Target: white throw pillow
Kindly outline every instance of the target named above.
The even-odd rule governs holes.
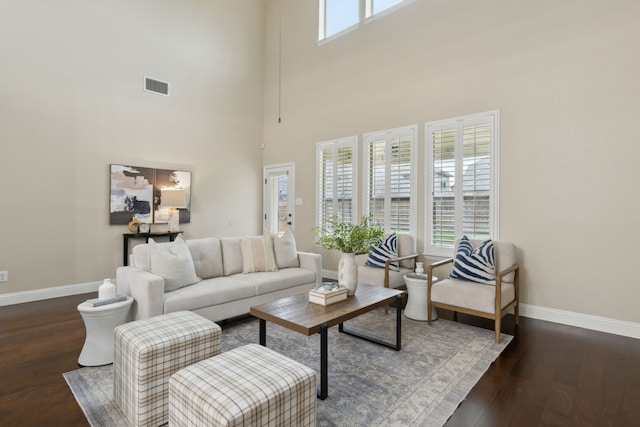
[[[243,273],[278,271],[273,250],[273,239],[267,235],[259,239],[245,239],[241,240],[241,246],[243,261]]]
[[[184,239],[180,234],[171,245],[158,245],[151,237],[149,240],[149,260],[151,273],[161,276],[164,280],[165,291],[168,292],[199,282],[201,280],[196,274],[192,257]]]
[[[291,227],[287,227],[285,232],[281,237],[277,236],[273,236],[275,260],[278,268],[300,267],[296,246],[295,237]]]

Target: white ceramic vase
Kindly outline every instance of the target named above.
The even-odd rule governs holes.
[[[112,283],[110,279],[104,279],[104,280],[103,284],[99,286],[98,293],[98,298],[101,299],[107,299],[114,298],[116,295],[116,286]]]
[[[342,255],[338,267],[338,285],[347,289],[347,295],[350,296],[354,295],[356,291],[358,282],[358,268],[354,253],[342,253]]]

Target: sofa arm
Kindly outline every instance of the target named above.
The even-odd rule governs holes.
[[[143,319],[163,314],[164,290],[164,279],[159,276],[135,267],[118,267],[116,271],[116,285],[118,294],[130,296],[134,299],[132,314],[134,320]]]
[[[298,252],[298,258],[300,263],[300,267],[306,269],[310,270],[315,272],[316,276],[316,283],[321,282],[323,277],[322,274],[322,257],[320,254],[305,252]]]

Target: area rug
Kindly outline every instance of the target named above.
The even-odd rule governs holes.
[[[428,326],[426,322],[413,321],[402,316],[402,349],[398,352],[339,332],[336,327],[329,329],[329,362],[328,397],[325,401],[318,400],[317,416],[318,426],[443,426],[490,365],[513,338],[503,334],[500,344],[496,344],[493,331],[441,319]],[[101,367],[87,367],[63,374],[67,383],[91,425],[95,427],[126,427],[127,423],[112,400],[113,366],[109,365]],[[267,327],[267,346],[316,370],[319,379],[319,335],[308,337],[269,323]],[[387,316],[381,308],[344,323],[346,329],[369,334],[393,343],[395,335],[395,314],[392,308]],[[258,343],[259,322],[252,318],[234,322],[223,326],[222,352],[249,343]]]

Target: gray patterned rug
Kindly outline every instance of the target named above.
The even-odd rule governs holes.
[[[495,343],[493,331],[440,319],[428,326],[426,322],[413,321],[402,316],[402,348],[399,352],[340,333],[335,327],[329,330],[329,396],[325,401],[318,401],[318,426],[442,426],[452,414],[490,365],[513,338],[503,334],[500,345]],[[63,374],[91,426],[117,427],[128,425],[112,401],[112,364],[103,367],[83,368]],[[319,373],[319,335],[307,337],[269,323],[267,327],[267,346],[314,369]],[[392,308],[386,317],[383,310],[379,309],[345,323],[347,329],[373,334],[387,341],[393,341],[395,336],[395,314]],[[258,320],[246,319],[223,326],[222,350],[226,351],[241,345],[258,341]]]

